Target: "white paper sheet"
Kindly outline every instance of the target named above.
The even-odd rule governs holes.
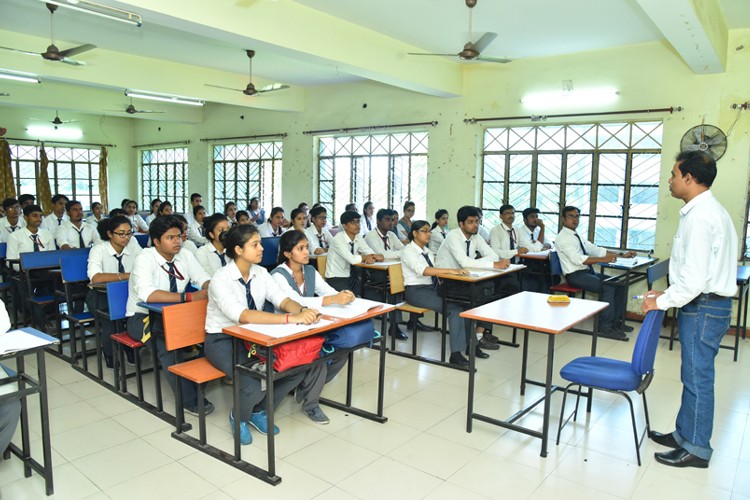
[[[522,255],[521,257],[527,256],[528,257],[535,257],[546,258],[549,256],[550,250],[543,250],[545,251],[533,252],[526,252],[528,253]]]
[[[620,266],[627,267],[631,268],[646,264],[655,261],[647,257],[642,256],[640,257],[629,258],[619,257],[617,258],[614,264]]]
[[[510,264],[508,268],[502,270],[498,269],[490,270],[486,270],[470,269],[470,276],[475,277],[484,277],[503,274],[525,268],[527,266],[520,264]]]
[[[298,324],[248,324],[240,325],[240,327],[271,337],[277,338],[281,338],[332,324],[333,322],[329,320],[322,319],[315,323],[310,325]]]
[[[0,354],[19,351],[45,345],[49,345],[54,343],[23,331],[19,330],[12,330],[0,336]]]
[[[318,309],[322,314],[338,318],[347,319],[356,317],[364,314],[371,309],[384,305],[383,303],[375,301],[360,298],[356,298],[352,303],[345,305],[331,305],[322,307]]]

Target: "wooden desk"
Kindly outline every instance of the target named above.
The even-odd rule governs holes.
[[[387,314],[396,308],[392,305],[384,303],[381,307],[351,319],[341,319],[324,316],[324,319],[335,321],[331,325],[315,328],[296,334],[280,338],[272,337],[236,325],[223,329],[222,332],[233,337],[233,359],[237,359],[240,342],[246,341],[254,344],[264,351],[267,360],[273,360],[273,348],[278,345],[309,336],[324,333],[346,325],[381,316],[381,332],[386,332],[386,322]],[[281,483],[281,478],[275,474],[275,437],[272,431],[267,433],[268,471],[242,460],[239,425],[241,421],[238,417],[235,421],[234,436],[234,456],[216,448],[211,451],[211,455],[247,473],[272,485]],[[353,350],[348,350],[348,358],[346,402],[342,404],[325,398],[320,398],[320,403],[384,424],[388,419],[383,416],[384,396],[385,358],[386,353],[385,335],[381,335],[379,342],[379,364],[377,409],[375,413],[351,406],[351,399],[353,368]],[[274,409],[273,405],[274,381],[278,378],[309,369],[310,364],[292,368],[276,375],[271,362],[265,363],[265,371],[262,375],[249,367],[253,362],[235,365],[233,376],[233,414],[240,415],[240,370],[246,370],[254,376],[264,379],[266,383],[266,409],[268,421],[268,429],[274,429]],[[326,357],[314,361],[314,363],[326,363]]]
[[[480,321],[524,329],[523,356],[521,374],[520,394],[524,396],[526,383],[545,387],[545,394],[506,420],[500,420],[473,412],[474,401],[475,355],[476,335],[470,335],[467,422],[467,433],[472,431],[473,418],[542,439],[541,456],[546,458],[549,431],[550,401],[552,392],[559,388],[552,386],[552,373],[554,365],[554,346],[556,336],[585,320],[593,316],[594,322],[591,350],[591,356],[596,355],[598,324],[598,313],[609,305],[604,302],[572,298],[568,305],[553,305],[546,302],[549,295],[530,292],[522,292],[462,313],[462,317],[470,319],[474,322]],[[548,335],[546,370],[546,377],[543,383],[527,379],[528,344],[529,330]],[[537,406],[541,401],[544,405],[543,412],[543,426],[541,432],[514,424]],[[587,412],[591,410],[591,388],[588,392]]]

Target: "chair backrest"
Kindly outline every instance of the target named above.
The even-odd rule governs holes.
[[[392,265],[388,267],[388,274],[390,281],[390,294],[394,296],[404,292],[405,288],[402,265],[398,264],[399,265]]]
[[[278,257],[280,237],[271,237],[267,238],[262,238],[261,243],[263,247],[263,256],[260,265],[265,267],[276,266]]]
[[[634,371],[642,375],[650,373],[653,369],[655,357],[661,331],[662,324],[665,312],[661,310],[652,310],[647,313],[641,327],[635,344],[631,363]]]
[[[135,234],[134,236],[136,239],[141,248],[146,248],[148,244],[149,236],[148,234]]]
[[[5,259],[7,254],[7,242],[1,242],[0,245],[0,259]]]
[[[21,266],[23,270],[46,269],[60,268],[60,257],[69,250],[49,250],[51,251],[28,252],[22,253],[19,255]]]
[[[556,251],[551,251],[549,254],[550,269],[552,276],[562,276],[563,273],[560,262],[559,257]]]
[[[126,306],[128,298],[128,280],[107,283],[106,287],[107,295],[107,300],[109,312],[109,319],[113,321],[124,319],[126,316]]]
[[[63,252],[60,257],[60,264],[63,283],[83,282],[88,280],[87,269],[90,247],[81,249],[69,250]]]
[[[667,259],[650,266],[647,270],[647,279],[648,289],[651,290],[655,282],[664,277],[668,277],[669,269],[669,265],[670,259]]]
[[[170,351],[197,344],[205,341],[205,325],[208,300],[199,300],[199,301],[180,303],[163,307],[162,312],[166,349]]]
[[[327,256],[325,255],[319,255],[316,260],[317,265],[317,269],[319,273],[324,280],[326,279],[325,272],[326,274]]]

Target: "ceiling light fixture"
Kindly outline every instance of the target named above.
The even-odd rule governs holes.
[[[40,79],[38,75],[7,70],[0,70],[0,79],[5,79],[24,82],[29,83],[40,83]]]
[[[198,99],[176,96],[165,94],[154,93],[142,91],[126,90],[125,95],[132,98],[137,98],[185,105],[198,106],[204,106],[204,101]]]
[[[80,139],[83,135],[82,130],[78,128],[73,128],[43,125],[36,125],[32,126],[29,126],[26,130],[29,135],[35,138],[42,139]]]
[[[610,104],[616,101],[620,93],[615,88],[592,88],[590,89],[547,91],[530,93],[523,97],[520,102],[526,107],[533,108],[566,107],[590,105],[593,106]]]
[[[131,24],[137,27],[142,27],[142,19],[139,14],[108,6],[99,4],[86,0],[39,0],[43,2],[59,6],[109,19]]]

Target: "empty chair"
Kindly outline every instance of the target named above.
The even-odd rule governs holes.
[[[574,296],[578,293],[581,293],[581,297],[585,299],[585,290],[580,288],[575,287],[564,281],[558,284],[550,286],[550,292],[553,293],[557,292],[565,294],[569,296]],[[559,258],[556,251],[552,251],[549,255],[550,266],[551,274],[554,276],[559,276],[560,278],[564,278]]]

